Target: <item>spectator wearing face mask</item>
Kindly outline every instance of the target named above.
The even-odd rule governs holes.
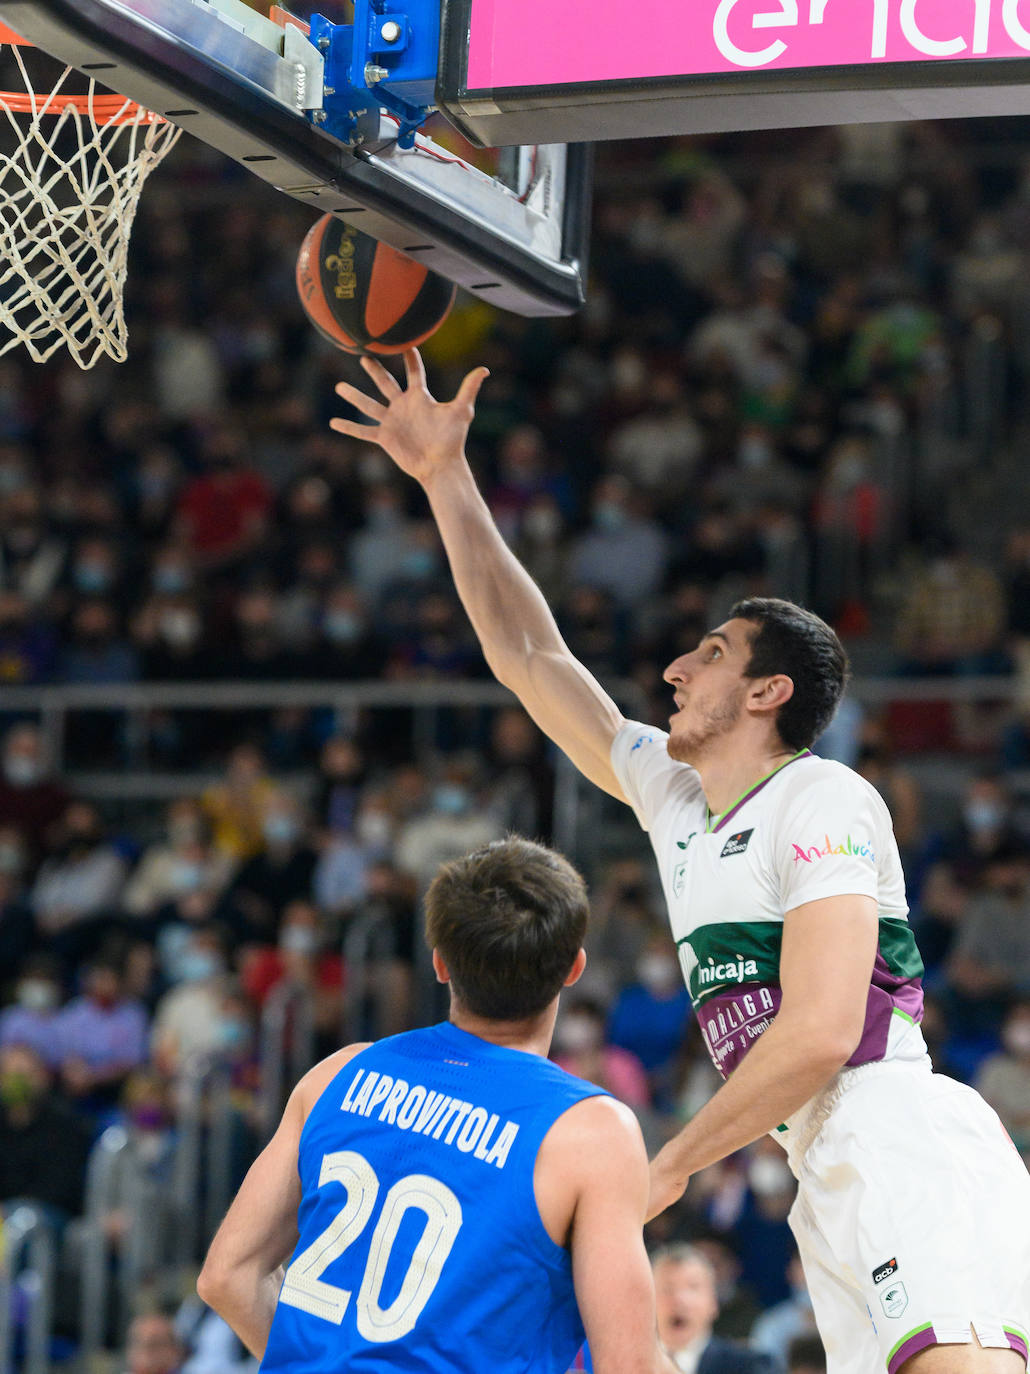
[[[994,1048],[991,1042],[999,1030],[1005,997],[1030,992],[1030,857],[1019,855],[995,859],[986,872],[983,888],[971,895],[946,968],[947,986],[943,993],[952,1030],[959,1037],[971,1041],[987,1037],[979,1053]]]
[[[50,1071],[55,1071],[61,1063],[63,1050],[59,1019],[59,1012],[64,996],[58,963],[46,954],[37,954],[26,959],[14,988],[14,1003],[0,1012],[0,1047],[20,1044],[28,1047],[38,1054]]]
[[[322,596],[315,619],[314,632],[304,658],[304,673],[314,679],[354,681],[379,677],[386,661],[386,648],[377,633],[364,596],[352,583],[340,580],[328,587]]]
[[[327,947],[327,935],[323,918],[315,905],[305,900],[293,900],[284,907],[277,945],[257,948],[244,956],[240,972],[241,988],[260,1009],[274,989],[284,983],[304,989],[309,996],[317,1038],[331,1049],[338,1048],[344,980],[343,961],[338,951]]]
[[[957,830],[945,842],[941,857],[951,868],[958,881],[970,886],[980,881],[989,865],[999,858],[1021,854],[1030,855],[1030,844],[1015,823],[1011,795],[1004,779],[995,774],[983,774],[970,780],[963,795],[961,821]]]
[[[27,846],[28,872],[32,873],[45,851],[49,833],[66,811],[71,799],[69,790],[52,774],[40,728],[32,722],[22,722],[11,727],[4,736],[0,764],[0,826],[17,829]]]
[[[31,901],[38,930],[48,938],[54,951],[73,965],[94,945],[93,923],[115,911],[125,882],[126,862],[105,834],[97,808],[85,802],[73,802],[64,813],[57,829],[53,852],[41,865],[31,892]]]
[[[398,867],[415,877],[419,891],[424,891],[440,865],[501,837],[502,831],[494,818],[477,807],[477,763],[471,755],[455,755],[445,761],[430,795],[428,809],[401,827],[396,839],[395,856]]]
[[[210,1060],[222,1050],[225,1039],[222,1027],[225,997],[229,986],[222,935],[214,924],[200,926],[192,932],[178,962],[179,980],[160,998],[155,1012],[151,1041],[153,1062],[160,1072],[170,1076],[178,1074],[189,1060]]]
[[[555,1029],[552,1045],[552,1058],[564,1070],[603,1088],[635,1110],[650,1106],[651,1096],[646,1073],[638,1058],[627,1050],[605,1043],[605,1015],[601,1005],[589,998],[579,997],[561,1008]]]
[[[648,1074],[656,1106],[663,1107],[673,1087],[672,1078],[676,1058],[685,1034],[690,1010],[689,995],[684,987],[674,946],[667,935],[655,935],[645,946],[636,966],[636,981],[624,988],[618,997],[609,1017],[608,1036],[610,1042],[634,1054],[643,1065]]]
[[[648,513],[646,501],[624,477],[610,474],[596,482],[591,498],[591,529],[577,538],[572,545],[569,564],[570,578],[576,583],[607,591],[619,605],[633,607],[658,591],[669,560],[668,538],[661,527]]]
[[[81,1214],[91,1134],[60,1096],[51,1092],[52,1077],[41,1057],[29,1046],[12,1044],[0,1048],[0,1209],[8,1213],[16,1203],[24,1202],[44,1208],[52,1222],[60,1226],[70,1218]]]
[[[231,864],[227,857],[213,849],[210,840],[210,829],[198,802],[190,798],[178,798],[167,809],[165,836],[145,849],[127,883],[122,898],[122,907],[133,916],[148,917],[153,915],[166,903],[174,901],[184,894],[203,889],[216,894],[223,887],[231,872]]]
[[[282,912],[289,903],[309,897],[318,856],[308,839],[300,803],[288,793],[278,790],[266,800],[261,821],[263,849],[242,864],[226,891],[219,907],[218,918],[245,940],[267,943],[274,941]]]
[[[998,1113],[1003,1124],[1025,1159],[1030,1160],[1030,997],[1024,996],[1016,1000],[1006,1012],[1001,1028],[1001,1051],[991,1056],[982,1064],[975,1081],[975,1087]]]

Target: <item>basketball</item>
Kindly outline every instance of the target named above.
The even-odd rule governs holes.
[[[396,249],[350,227],[334,215],[326,214],[310,228],[299,251],[296,273],[298,292],[305,312],[317,330],[334,345],[351,354],[395,355],[421,343],[439,327],[452,307],[456,286]]]

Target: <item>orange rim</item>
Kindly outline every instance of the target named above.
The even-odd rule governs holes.
[[[153,124],[165,122],[162,116],[116,94],[88,95],[61,94],[0,91],[0,104],[14,114],[44,114],[58,116],[70,108],[87,117],[92,117],[98,125],[121,124]],[[30,47],[35,46],[0,21],[0,45]]]
[[[143,124],[165,123],[163,117],[117,95],[95,95],[91,98],[84,95],[54,95],[50,93],[33,95],[25,92],[0,92],[0,105],[17,114],[41,114],[58,116],[70,108],[93,120],[99,125],[136,123]]]

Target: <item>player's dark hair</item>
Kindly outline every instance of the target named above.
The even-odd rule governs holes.
[[[588,899],[583,879],[561,854],[521,837],[509,836],[442,866],[430,886],[425,899],[427,944],[439,951],[449,971],[453,995],[464,1011],[492,1020],[524,1020],[541,1013],[559,993],[583,943],[588,915]]]
[[[837,634],[817,615],[791,602],[775,598],[755,598],[741,600],[732,607],[729,617],[748,620],[758,627],[750,637],[750,659],[744,671],[745,677],[756,678],[782,674],[792,679],[794,690],[791,698],[779,709],[776,719],[777,730],[784,745],[794,751],[801,751],[818,738],[830,723],[848,681],[849,667],[847,656]]]

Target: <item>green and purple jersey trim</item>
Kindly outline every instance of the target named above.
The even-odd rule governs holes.
[[[733,1070],[779,1010],[781,995],[779,976],[783,923],[778,921],[724,922],[702,926],[677,943],[690,948],[695,961],[688,975],[688,984],[702,1034],[716,1069],[725,1077]],[[848,1063],[851,1067],[885,1058],[892,1016],[897,1013],[914,1024],[921,1020],[923,1004],[922,977],[923,965],[907,921],[896,918],[880,918],[878,945],[868,997],[862,1038]]]
[[[915,1328],[900,1339],[892,1348],[887,1357],[887,1366],[888,1374],[896,1374],[907,1360],[920,1351],[939,1343],[932,1321]],[[1010,1347],[1014,1350],[1027,1362],[1029,1353],[1026,1335],[1019,1329],[1012,1326],[1003,1326]]]

